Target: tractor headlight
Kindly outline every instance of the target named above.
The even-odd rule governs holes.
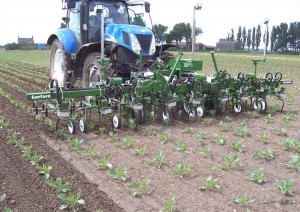
[[[152,39],[150,47],[150,55],[153,55],[154,54],[156,50],[155,37],[156,36],[152,35]]]
[[[141,50],[141,48],[139,42],[134,34],[130,34],[131,43],[131,47],[135,53],[139,55]]]

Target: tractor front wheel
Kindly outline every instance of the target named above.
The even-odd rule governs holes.
[[[100,80],[104,80],[104,74],[101,66],[98,61],[98,58],[100,58],[100,53],[96,52],[92,53],[90,53],[86,58],[84,62],[83,68],[82,79],[82,84],[83,88],[87,88],[91,87],[91,83],[96,82],[100,82]]]

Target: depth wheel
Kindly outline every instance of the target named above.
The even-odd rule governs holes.
[[[76,125],[74,119],[69,119],[68,125],[68,129],[71,134],[75,134],[76,132]]]
[[[87,124],[86,119],[87,118],[84,117],[80,118],[79,123],[79,128],[82,133],[86,133],[87,131]]]
[[[168,110],[164,110],[162,116],[163,121],[165,124],[169,124],[172,120],[172,112]]]
[[[190,109],[188,114],[190,119],[194,119],[196,115],[196,110],[193,108]]]
[[[196,109],[196,114],[198,118],[199,118],[203,117],[204,113],[204,110],[202,106],[198,106]]]
[[[233,106],[234,112],[236,113],[240,113],[242,110],[242,105],[239,103],[235,103]]]
[[[119,114],[115,114],[112,119],[112,123],[114,128],[120,128],[121,126],[121,118]]]
[[[262,111],[263,107],[263,106],[261,101],[254,101],[252,105],[254,110],[258,111]]]

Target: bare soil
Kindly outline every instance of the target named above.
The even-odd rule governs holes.
[[[238,115],[228,112],[220,116],[208,116],[198,120],[178,119],[170,127],[162,124],[159,117],[154,122],[150,121],[144,126],[140,126],[135,130],[131,130],[126,127],[113,131],[119,136],[114,142],[107,134],[111,131],[110,120],[103,120],[90,128],[87,134],[77,133],[76,137],[83,140],[82,152],[73,151],[64,136],[59,136],[47,126],[37,122],[33,128],[33,117],[31,113],[11,103],[7,98],[0,95],[0,116],[5,117],[11,124],[9,128],[0,128],[0,195],[6,194],[5,200],[0,203],[0,208],[9,207],[15,211],[58,211],[61,204],[56,196],[57,192],[46,184],[45,180],[22,154],[21,148],[7,144],[7,137],[13,132],[18,132],[37,151],[45,157],[42,162],[51,164],[53,168],[50,177],[54,179],[60,175],[64,182],[72,182],[74,192],[79,191],[86,204],[77,209],[81,211],[95,211],[100,208],[106,211],[158,211],[163,208],[163,204],[174,197],[176,211],[250,211],[300,211],[300,176],[296,169],[287,167],[293,155],[297,154],[294,146],[289,150],[283,149],[283,142],[287,139],[300,140],[299,125],[300,121],[297,113],[289,123],[282,122],[291,109],[298,109],[300,101],[299,96],[295,96],[294,100],[287,104],[282,113],[276,110],[272,112],[273,122],[266,122],[267,114],[258,114],[258,118],[254,118],[250,111],[244,111]],[[128,171],[126,181],[116,180],[111,177],[108,169],[100,170],[97,160],[101,159],[105,153],[110,153],[113,167],[127,167]],[[2,62],[0,77],[20,87],[29,92],[37,92],[31,85],[42,86],[40,81],[20,76],[21,79],[29,83],[21,84],[1,73],[7,73],[7,66]],[[126,188],[129,184],[142,181],[146,179],[150,179],[150,187],[148,191],[139,197],[134,197],[131,191]],[[17,100],[31,106],[31,102],[27,102],[25,94],[0,81],[0,88]],[[293,179],[294,196],[284,196],[278,188],[279,182],[288,179]],[[259,169],[263,167],[267,182],[263,184],[258,184],[250,180],[250,173]],[[175,168],[178,163],[194,167],[194,171],[183,177],[174,176]],[[203,190],[203,181],[210,176],[218,180],[219,188],[214,188],[210,190]],[[165,154],[165,160],[161,167],[148,164],[160,150]],[[275,150],[274,157],[267,160],[254,157],[257,152],[267,149]],[[224,161],[224,157],[238,155],[239,159],[238,164],[233,167],[228,167]],[[246,194],[250,201],[246,206],[241,206],[233,201],[237,196]],[[124,138],[132,139],[137,141],[132,147],[126,148],[121,147]],[[174,142],[187,143],[187,150],[183,152],[174,149]],[[233,149],[232,142],[239,140],[244,147],[242,153]],[[148,154],[141,156],[136,154],[134,149],[146,146]],[[251,135],[243,137],[236,135],[239,129],[244,128]],[[224,137],[226,143],[222,146],[216,142],[216,135]],[[269,100],[269,112],[275,108],[277,100]],[[286,136],[280,136],[275,132],[280,129],[284,129],[288,132]],[[263,134],[269,138],[269,144],[264,144],[260,138]],[[202,132],[207,132],[207,137],[200,142],[198,136]],[[94,145],[96,151],[93,155],[87,154],[87,150]],[[210,153],[206,156],[200,152],[205,147],[209,147]],[[223,132],[220,124],[221,120],[224,125],[229,126],[229,131]],[[164,144],[159,137],[166,134],[168,138]],[[98,130],[99,125],[107,130],[101,135]],[[31,65],[28,70],[43,71]],[[66,128],[66,124],[62,124],[61,128]],[[54,121],[56,117],[50,116]]]

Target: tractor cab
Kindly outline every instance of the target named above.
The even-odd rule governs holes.
[[[109,76],[116,76],[121,77],[125,80],[129,79],[132,71],[138,70],[137,63],[141,54],[143,61],[150,60],[154,55],[156,51],[155,38],[153,33],[147,25],[151,27],[150,7],[150,3],[142,1],[112,0],[62,0],[63,4],[63,9],[67,11],[66,17],[64,17],[65,27],[58,30],[50,36],[47,43],[51,45],[50,74],[51,79],[56,79],[60,86],[68,87],[72,87],[77,79],[81,79],[84,87],[89,87],[91,82],[102,80]],[[105,65],[109,68],[104,71],[105,67],[98,62],[100,57],[110,60]],[[142,12],[149,13],[149,21],[146,20],[147,16]]]

